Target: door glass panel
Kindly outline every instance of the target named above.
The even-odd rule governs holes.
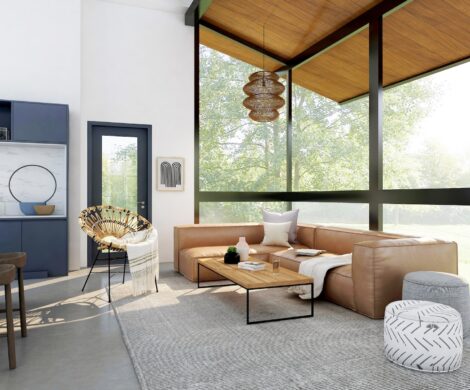
[[[105,204],[125,208],[137,213],[137,137],[108,136],[102,136],[102,203]]]

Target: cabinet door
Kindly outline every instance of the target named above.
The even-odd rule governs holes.
[[[21,251],[21,221],[0,221],[0,252],[16,252]]]
[[[68,134],[68,107],[65,105],[60,105],[40,103],[13,102],[12,107],[12,141],[19,141],[57,143],[66,143]]]
[[[67,275],[68,268],[67,247],[67,220],[49,220],[43,221],[37,220],[35,221],[23,221],[22,232],[22,245],[23,251],[27,253],[28,259],[25,271],[36,272],[47,271],[48,276],[58,276]]]

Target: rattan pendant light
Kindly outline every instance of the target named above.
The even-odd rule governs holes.
[[[248,97],[243,101],[243,105],[250,110],[249,117],[253,120],[259,122],[270,122],[276,120],[279,116],[279,109],[283,107],[285,103],[284,99],[280,95],[284,92],[285,88],[283,84],[278,81],[279,77],[276,73],[264,70],[264,52],[263,54],[263,70],[255,72],[249,76],[249,81],[243,88],[243,90]],[[263,51],[264,49],[264,44],[265,30],[263,24]]]

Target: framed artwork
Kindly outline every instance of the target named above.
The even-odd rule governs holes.
[[[185,163],[184,158],[174,157],[157,157],[157,191],[184,191],[185,171]]]

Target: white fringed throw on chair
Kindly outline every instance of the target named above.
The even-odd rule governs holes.
[[[159,279],[159,267],[158,244],[158,235],[156,229],[151,228],[145,240],[138,242],[129,242],[127,245],[127,250],[129,265],[133,283],[134,296],[140,295],[155,290],[155,278]]]
[[[105,243],[114,243],[126,248],[129,262],[129,266],[133,283],[133,295],[135,296],[144,294],[151,291],[155,288],[155,278],[159,279],[158,233],[156,229],[152,227],[151,229],[128,233],[121,238],[117,238],[113,236],[105,237],[101,240]]]

